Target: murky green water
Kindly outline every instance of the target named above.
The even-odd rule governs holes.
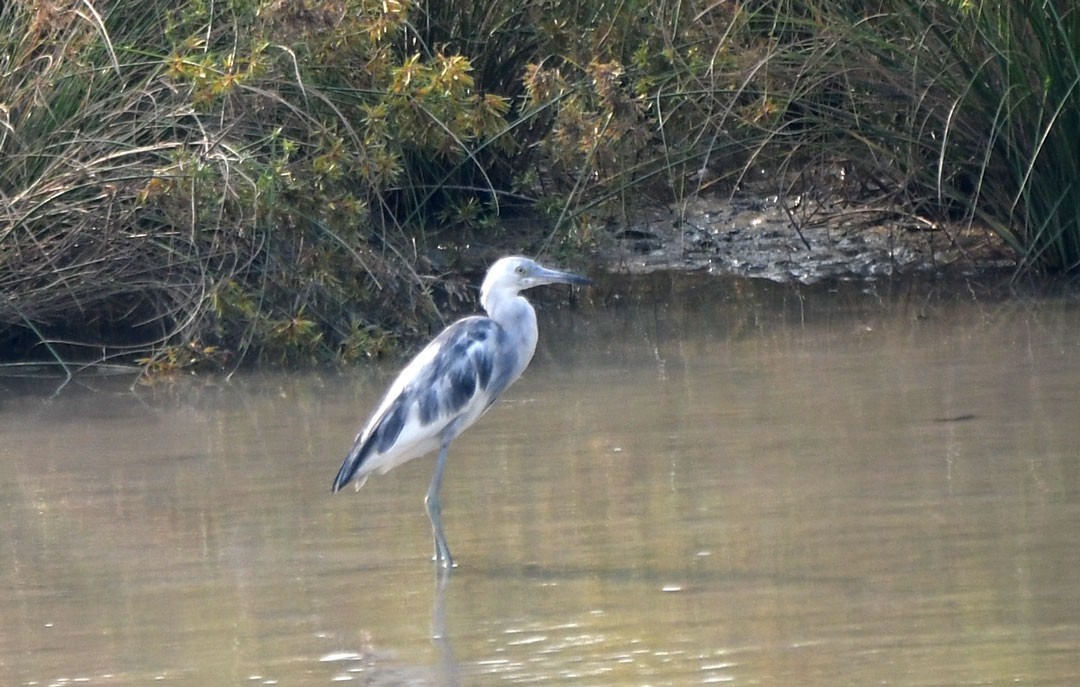
[[[962,288],[792,289],[775,285],[654,279],[597,286],[576,309],[544,309],[538,358],[498,408],[455,443],[444,485],[444,523],[459,567],[441,589],[436,585],[423,500],[433,460],[417,460],[352,492],[330,495],[330,482],[358,425],[394,371],[393,365],[369,371],[188,381],[171,390],[129,392],[125,383],[100,381],[48,398],[52,387],[0,379],[0,685],[317,685],[346,680],[358,684],[504,685],[1077,685],[1080,673],[1080,302],[1074,299],[976,300]]]

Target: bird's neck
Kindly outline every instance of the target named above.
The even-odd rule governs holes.
[[[518,362],[522,370],[528,364],[535,350],[538,334],[536,315],[534,309],[522,295],[516,295],[510,298],[502,299],[493,299],[486,307],[489,317],[501,325],[507,334],[516,344],[514,348],[520,351],[524,354]]]

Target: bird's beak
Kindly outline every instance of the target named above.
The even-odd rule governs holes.
[[[592,284],[591,280],[583,276],[567,272],[541,267],[538,266],[531,276],[535,286],[536,285],[555,283],[561,283],[584,286]]]

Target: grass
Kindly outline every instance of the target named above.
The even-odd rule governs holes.
[[[498,241],[500,218],[524,211],[545,225],[518,250],[586,252],[599,226],[631,217],[643,199],[675,202],[696,193],[738,189],[767,169],[778,194],[812,193],[917,216],[925,226],[952,220],[989,227],[1006,239],[1030,273],[1075,272],[1080,262],[1079,158],[1074,138],[1080,124],[1080,12],[1063,2],[944,0],[774,0],[751,4],[630,0],[618,3],[525,0],[428,2],[351,0],[314,4],[236,0],[166,4],[153,0],[116,3],[54,0],[5,3],[0,12],[0,309],[0,349],[6,359],[40,358],[66,365],[132,358],[156,374],[250,360],[278,364],[350,362],[387,351],[399,339],[422,334],[463,288],[439,276],[462,266],[440,262],[438,246]]]
[[[989,224],[1015,248],[1027,266],[1054,271],[1074,271],[1080,264],[1080,200],[1076,192],[1080,169],[1080,152],[1075,137],[1080,128],[1080,12],[1069,3],[1021,1],[992,11],[989,5],[969,7],[965,12],[962,35],[952,37],[936,26],[930,36],[960,67],[942,74],[947,74],[951,116],[939,118],[944,139],[937,149],[939,195],[967,207],[968,216]],[[951,176],[943,170],[965,158],[974,161]]]
[[[813,2],[814,14],[802,17],[792,12],[787,34],[798,37],[777,47],[767,60],[785,96],[776,108],[782,112],[770,135],[790,151],[789,166],[817,170],[805,162],[816,159],[841,165],[861,187],[884,190],[893,206],[939,221],[954,220],[987,226],[1004,238],[1019,256],[1022,270],[1047,273],[1074,273],[1080,264],[1080,203],[1075,192],[1080,166],[1074,132],[1080,131],[1080,13],[1069,4],[1028,0],[1011,3],[899,0],[868,6],[845,2]]]

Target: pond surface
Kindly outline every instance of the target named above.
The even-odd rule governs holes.
[[[541,343],[532,366],[490,414],[454,443],[443,488],[444,525],[459,568],[440,586],[433,571],[429,528],[422,504],[434,460],[421,459],[334,496],[328,488],[353,435],[400,363],[355,372],[189,379],[168,388],[131,390],[122,380],[84,381],[51,398],[55,384],[0,380],[0,685],[91,685],[507,685],[1077,685],[1080,678],[1080,304],[1075,298],[977,298],[957,285],[791,286],[658,275],[597,285],[574,307],[557,307],[565,291],[549,290],[541,315]]]

